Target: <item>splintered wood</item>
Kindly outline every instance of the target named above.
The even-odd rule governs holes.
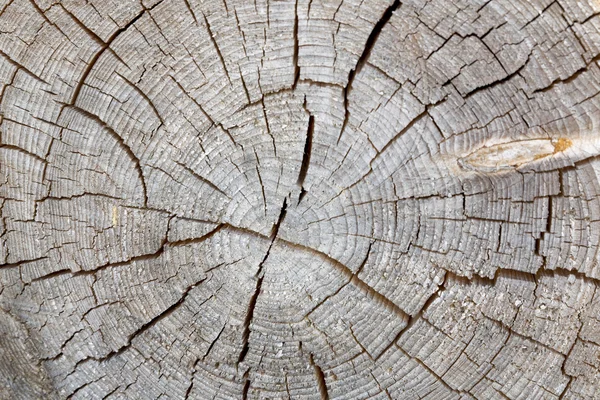
[[[600,399],[600,0],[295,0],[0,0],[0,399]]]

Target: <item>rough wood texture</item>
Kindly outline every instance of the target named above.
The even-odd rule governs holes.
[[[157,0],[0,0],[0,399],[267,399],[599,399],[600,395],[600,4],[599,0],[366,0]]]

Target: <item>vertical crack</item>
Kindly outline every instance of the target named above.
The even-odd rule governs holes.
[[[543,251],[542,247],[542,243],[546,238],[547,234],[550,234],[552,231],[553,207],[553,196],[548,196],[548,208],[545,229],[545,231],[541,233],[539,238],[535,239],[534,254],[542,258],[542,264],[541,269],[546,268],[547,258]]]
[[[313,354],[309,354],[309,361],[314,369],[318,387],[321,396],[321,400],[327,400],[329,399],[327,387],[324,375],[321,368],[314,362]]]
[[[238,364],[243,362],[248,352],[249,348],[249,344],[250,326],[252,322],[254,314],[256,303],[261,290],[263,279],[262,275],[258,277],[256,285],[255,290],[249,302],[246,317],[244,323],[244,331],[242,337],[243,346],[238,358]],[[258,275],[262,274],[262,265],[268,256],[268,251],[267,254],[259,266]]]
[[[365,44],[363,51],[356,64],[355,68],[351,69],[349,73],[347,83],[343,91],[345,114],[344,119],[337,142],[339,145],[343,132],[345,131],[349,117],[348,102],[349,94],[352,89],[354,79],[357,73],[359,73],[364,65],[367,61],[376,42],[383,28],[391,18],[393,14],[393,12],[397,10],[401,4],[399,0],[395,0],[385,11],[382,16],[373,28]]]
[[[263,273],[263,267],[269,256],[274,242],[277,237],[280,225],[285,217],[287,206],[287,198],[285,198],[277,222],[273,225],[270,237],[270,242],[268,248],[264,257],[259,264],[258,269],[255,275],[257,281],[254,292],[248,304],[248,309],[244,323],[244,331],[242,337],[243,346],[238,358],[238,365],[244,361],[249,349],[249,338],[251,329],[250,328],[253,320],[256,304],[261,291],[264,276]],[[246,385],[247,387],[249,385],[248,374],[248,370],[245,375]]]
[[[259,180],[261,187],[261,191],[263,199],[263,203],[264,207],[263,207],[265,218],[267,214],[267,205],[266,198],[265,189],[260,172],[258,165],[255,167]]]
[[[266,110],[264,100],[264,94],[261,100],[262,110],[266,126],[267,132],[267,133],[271,138],[273,146],[274,152],[275,157],[277,157],[277,151],[276,146],[275,139],[271,131],[270,126],[266,112]]]
[[[244,375],[245,384],[244,385],[242,392],[242,398],[243,400],[247,400],[248,396],[249,389],[250,387],[249,372],[247,371]]]
[[[184,0],[186,7],[192,16],[196,24],[197,25],[198,25],[198,21],[196,16],[188,0]]]
[[[298,199],[298,203],[300,203],[306,193],[303,185],[309,168],[311,155],[312,151],[312,147],[314,128],[314,116],[309,114],[309,119],[308,124],[305,144],[304,148],[303,157],[299,173],[297,184],[301,189],[301,191]]]
[[[198,364],[200,360],[200,358],[197,358],[194,363],[192,369],[192,373],[190,381],[190,384],[187,389],[185,395],[185,399],[188,399],[192,391],[194,384],[195,375],[196,373]]]
[[[294,66],[294,81],[291,89],[295,89],[299,80],[300,74],[300,68],[298,64],[299,52],[298,26],[298,0],[296,0],[295,4],[294,17],[294,26],[293,28],[294,44],[293,62]]]

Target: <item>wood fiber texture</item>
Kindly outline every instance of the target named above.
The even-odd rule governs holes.
[[[600,389],[600,0],[203,0],[0,0],[0,399],[599,399]]]

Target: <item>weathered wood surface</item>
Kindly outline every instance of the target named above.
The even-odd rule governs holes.
[[[600,2],[596,0],[412,0],[400,1],[316,0],[280,1],[254,0],[1,0],[0,5],[0,399],[174,399],[289,398],[320,399],[600,399],[600,124]]]

